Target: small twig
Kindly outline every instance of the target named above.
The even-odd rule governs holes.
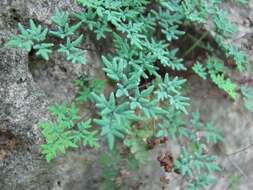
[[[237,151],[233,152],[229,154],[226,154],[226,156],[230,156],[238,154],[252,147],[253,145],[253,143],[252,143],[247,146]]]
[[[252,33],[245,33],[245,34],[236,38],[232,39],[233,43],[234,42],[243,38]]]
[[[202,35],[189,49],[184,53],[182,57],[184,58],[185,57],[197,47],[201,42],[208,34],[209,33],[207,30],[206,32],[202,34]]]
[[[208,47],[204,46],[206,45],[204,44],[201,42],[198,44],[196,45],[203,49],[207,51],[208,52],[210,52],[210,48],[209,50]],[[191,34],[187,34],[192,40],[197,41],[198,39],[192,35]]]
[[[253,187],[253,182],[251,178],[245,174],[243,170],[241,169],[239,165],[238,165],[234,162],[228,157],[229,158],[227,158],[232,165],[240,172],[243,177],[245,177],[246,181],[247,180],[251,187]]]

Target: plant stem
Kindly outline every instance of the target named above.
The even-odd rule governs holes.
[[[201,42],[208,34],[208,31],[204,32],[200,38],[183,54],[183,59],[185,57],[197,47]]]

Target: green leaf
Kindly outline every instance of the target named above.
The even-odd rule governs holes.
[[[35,44],[34,49],[37,50],[36,55],[39,56],[40,56],[46,60],[49,60],[49,54],[52,53],[52,50],[48,48],[50,48],[54,46],[54,44],[50,43],[43,43],[41,44],[36,45]]]
[[[59,47],[58,52],[66,54],[67,58],[67,60],[72,62],[74,64],[76,63],[85,64],[85,57],[86,51],[82,50],[78,47],[81,43],[83,36],[84,35],[80,35],[76,40],[72,41],[71,42],[70,38],[67,38],[67,41],[65,45],[61,44],[60,45],[60,49]]]
[[[7,42],[7,46],[15,48],[21,48],[26,50],[29,52],[31,51],[34,45],[34,44],[38,44],[36,46],[38,49],[38,46],[44,46],[42,42],[42,44],[39,43],[45,40],[48,32],[48,30],[47,28],[43,30],[41,26],[41,25],[36,26],[36,25],[32,19],[29,20],[30,25],[30,29],[25,29],[23,25],[19,23],[18,24],[18,28],[20,33],[17,35],[11,35],[11,37],[9,41]],[[39,55],[46,59],[48,53],[50,53],[51,52],[44,53],[46,52],[45,50],[43,51],[38,53],[37,55]],[[43,53],[43,57],[42,55]]]
[[[126,61],[124,59],[117,57],[116,57],[111,61],[109,61],[106,57],[102,56],[102,59],[105,66],[103,69],[106,73],[108,77],[114,80],[118,81],[122,79],[123,79],[124,74],[123,72],[127,65]]]
[[[216,75],[212,74],[211,77],[212,81],[220,88],[224,90],[232,99],[236,100],[238,97],[239,96],[237,92],[237,85],[230,80],[228,77],[226,80],[223,74],[220,74]]]
[[[252,111],[253,111],[253,89],[246,85],[242,85],[240,91],[241,89],[242,96],[243,94],[244,105],[247,110]]]
[[[102,128],[101,134],[102,136],[106,136],[110,150],[114,147],[115,137],[122,138],[124,138],[124,134],[126,134],[127,133],[130,126],[131,121],[135,121],[138,119],[135,115],[133,111],[131,111],[129,107],[129,103],[127,102],[118,105],[112,92],[110,96],[108,101],[104,95],[97,95],[93,92],[92,94],[96,103],[96,105],[99,110],[98,114],[102,117],[99,118],[94,121]]]
[[[195,73],[200,77],[205,80],[207,79],[207,75],[206,68],[202,67],[204,66],[198,62],[197,63],[196,62],[192,68]]]
[[[164,78],[164,81],[159,84],[158,83],[159,88],[155,93],[157,96],[158,100],[163,100],[161,101],[168,99],[173,106],[177,109],[182,111],[186,113],[186,108],[189,104],[188,102],[189,98],[182,96],[180,90],[182,89],[182,85],[187,81],[184,79],[179,79],[178,77],[172,78],[174,79],[169,78],[169,76],[167,73]]]
[[[82,23],[82,21],[79,22],[71,26],[69,26],[69,13],[65,11],[60,11],[60,10],[56,8],[54,15],[51,18],[52,22],[56,24],[57,26],[55,31],[50,31],[50,35],[51,34],[62,39],[63,39],[70,36],[74,35],[75,32],[81,27]]]

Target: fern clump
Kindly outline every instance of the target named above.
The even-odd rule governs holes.
[[[77,39],[70,40],[72,39],[70,37],[74,35],[76,31],[80,28],[82,22],[79,22],[73,26],[69,26],[69,13],[56,9],[54,14],[51,19],[56,26],[56,30],[49,30],[46,26],[43,30],[41,25],[36,26],[36,25],[32,19],[29,20],[30,25],[30,29],[26,29],[22,24],[18,23],[18,27],[20,34],[16,35],[12,35],[7,45],[7,46],[16,48],[20,48],[24,49],[29,52],[33,49],[36,50],[36,55],[39,56],[48,61],[49,57],[52,52],[53,43],[43,43],[46,39],[49,34],[66,41],[66,45],[60,44],[58,52],[66,55],[68,61],[70,61],[73,63],[78,63],[85,64],[85,57],[86,51],[79,47],[81,44],[84,35],[80,35]]]
[[[49,54],[53,51],[50,48],[55,44],[49,43],[42,43],[46,38],[48,33],[48,29],[46,28],[44,29],[43,30],[41,25],[36,26],[36,25],[32,19],[29,20],[30,25],[30,29],[25,29],[19,22],[18,27],[20,34],[16,35],[12,35],[11,39],[10,40],[7,45],[11,47],[16,47],[24,49],[28,51],[29,52],[33,49],[37,50],[36,55],[39,56],[40,56],[46,60],[50,59],[49,58]]]
[[[42,130],[42,134],[47,137],[46,139],[47,143],[42,146],[42,153],[46,155],[47,162],[53,158],[60,152],[65,154],[65,149],[72,148],[76,148],[80,146],[80,143],[86,146],[95,147],[99,147],[97,135],[97,130],[90,130],[91,126],[91,120],[89,119],[85,121],[80,121],[81,118],[78,115],[78,110],[74,103],[70,106],[64,105],[55,105],[49,108],[50,112],[55,120],[42,123],[40,126]]]
[[[229,21],[228,12],[221,8],[221,1],[217,0],[198,1],[194,0],[158,0],[154,1],[146,0],[76,0],[78,4],[84,8],[79,12],[71,13],[56,9],[51,19],[52,23],[52,28],[42,30],[42,26],[38,26],[30,19],[30,29],[26,29],[18,23],[20,34],[12,36],[8,44],[10,46],[26,49],[27,51],[36,50],[36,54],[48,60],[53,44],[44,42],[48,34],[54,37],[60,44],[57,51],[65,56],[67,60],[75,64],[84,64],[86,50],[82,47],[86,36],[93,32],[98,42],[104,38],[111,38],[113,48],[101,56],[101,66],[108,80],[88,77],[75,81],[79,91],[76,97],[70,105],[56,105],[49,109],[53,120],[39,124],[46,141],[42,147],[42,151],[48,161],[69,148],[76,148],[81,144],[88,147],[99,147],[99,138],[105,138],[110,150],[114,151],[118,148],[127,149],[134,159],[140,163],[148,162],[149,150],[155,148],[159,144],[166,143],[168,139],[186,143],[178,143],[181,147],[180,155],[174,158],[169,156],[170,163],[160,161],[165,168],[165,172],[174,172],[183,176],[186,181],[187,188],[192,190],[204,188],[215,182],[213,174],[221,170],[216,162],[216,157],[210,154],[208,146],[223,140],[220,134],[210,121],[206,123],[201,120],[199,112],[189,114],[190,100],[185,90],[188,84],[183,73],[192,71],[204,80],[208,80],[226,93],[234,101],[239,101],[240,97],[244,100],[246,108],[252,111],[252,89],[247,85],[243,85],[233,78],[232,71],[242,75],[247,66],[247,55],[236,46],[228,42],[236,31],[236,26]],[[181,43],[183,38],[190,38],[195,40],[188,49],[184,50]],[[77,109],[79,105],[86,105],[91,113],[84,117],[81,109]],[[187,32],[189,28],[194,28],[200,36],[193,36]],[[118,173],[115,164],[106,164],[114,169],[112,177],[116,177]],[[186,60],[192,52],[193,56],[193,64],[189,66]],[[193,54],[198,48],[205,52],[200,56]],[[107,81],[113,89],[109,91],[104,90]],[[236,3],[245,4],[246,0],[237,0]],[[113,180],[106,178],[111,186]],[[83,34],[87,29],[89,33]],[[227,64],[228,59],[232,64]]]

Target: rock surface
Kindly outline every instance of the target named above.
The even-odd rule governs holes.
[[[26,53],[19,50],[0,48],[0,68],[1,72],[0,77],[0,95],[1,99],[0,106],[0,158],[0,179],[1,189],[5,190],[16,189],[24,190],[28,188],[33,189],[49,189],[52,185],[45,176],[49,175],[49,171],[46,164],[41,158],[39,151],[38,146],[42,141],[40,133],[35,124],[46,115],[46,108],[48,104],[45,94],[41,91],[33,80],[31,75],[28,71],[28,58]],[[40,183],[34,183],[34,181],[40,181],[39,178],[42,178]]]
[[[37,22],[47,25],[51,24],[49,18],[56,7],[69,10],[78,10],[79,8],[73,4],[73,0],[0,0],[0,190],[86,190],[99,189],[99,169],[96,164],[99,154],[89,150],[78,150],[70,153],[65,157],[60,157],[49,164],[45,162],[40,153],[40,144],[44,141],[37,126],[39,122],[48,118],[47,107],[51,103],[71,101],[75,95],[76,91],[73,81],[84,75],[95,75],[99,66],[99,52],[90,52],[87,61],[87,66],[82,66],[70,64],[56,54],[47,62],[41,61],[23,51],[5,48],[4,44],[11,33],[15,32],[17,22],[26,23],[29,18],[33,18]],[[191,100],[193,104],[192,110],[200,109],[205,118],[212,118],[217,125],[222,130],[225,137],[225,142],[213,148],[219,155],[221,163],[224,169],[224,176],[220,176],[219,184],[209,188],[212,190],[231,189],[231,179],[235,176],[241,176],[238,185],[239,190],[253,190],[253,166],[250,162],[253,158],[253,148],[249,147],[247,150],[228,156],[230,154],[253,143],[253,117],[252,113],[247,112],[236,104],[223,97],[219,90],[207,81],[200,81],[195,77],[191,77],[189,81],[191,85]],[[239,25],[239,31],[235,41],[249,53],[251,62],[253,58],[253,32],[252,28],[253,18],[253,1],[251,0],[249,7],[239,8],[227,4],[223,5],[232,13],[231,19]],[[161,189],[159,175],[162,175],[162,171],[153,154],[154,161],[140,170],[141,176],[135,178],[141,181],[138,188],[142,190],[156,190]],[[174,180],[169,189],[174,189]]]
[[[37,22],[44,24],[50,24],[49,16],[51,15],[55,7],[61,8],[76,9],[70,1],[43,1],[4,0],[0,2],[0,190],[42,190],[63,189],[64,183],[60,181],[63,179],[68,183],[75,180],[82,168],[73,176],[66,174],[75,167],[71,164],[66,164],[67,162],[52,163],[48,164],[42,156],[40,152],[40,145],[43,141],[40,131],[37,126],[39,122],[48,118],[47,108],[50,103],[63,102],[68,102],[73,98],[76,92],[73,81],[90,70],[86,68],[67,63],[60,57],[55,57],[47,63],[34,60],[32,56],[23,51],[5,48],[4,45],[11,33],[16,31],[16,26],[17,22],[26,23],[28,18],[32,18]],[[82,155],[77,163],[81,165]],[[72,166],[72,168],[64,169],[66,165]]]

